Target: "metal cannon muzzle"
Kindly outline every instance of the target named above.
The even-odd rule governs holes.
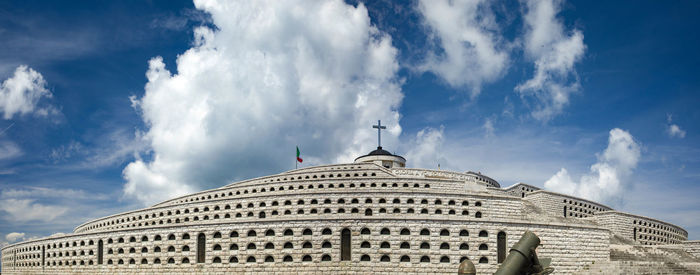
[[[526,231],[515,245],[510,249],[509,254],[500,266],[494,275],[510,275],[533,274],[541,275],[553,273],[554,269],[550,267],[551,259],[547,258],[538,259],[535,250],[540,243],[540,239],[535,234],[530,231]]]

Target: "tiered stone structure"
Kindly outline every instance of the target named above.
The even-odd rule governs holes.
[[[611,236],[625,238],[638,244],[659,245],[681,245],[697,255],[699,242],[687,242],[687,233],[682,227],[650,218],[619,212],[599,203],[547,191],[522,183],[503,189],[498,182],[480,173],[404,168],[405,160],[379,148],[354,163],[311,167],[234,183],[222,187],[168,200],[150,207],[92,220],[78,226],[73,233],[21,242],[2,248],[2,274],[69,273],[73,274],[226,272],[353,273],[431,273],[454,274],[461,261],[468,259],[474,262],[480,274],[492,274],[525,230],[533,231],[543,241],[537,252],[540,257],[551,257],[557,273],[566,274],[582,270],[591,264],[610,261]]]

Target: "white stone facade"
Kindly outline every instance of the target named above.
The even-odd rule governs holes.
[[[166,201],[148,208],[118,214],[90,221],[78,226],[72,234],[27,241],[2,248],[2,274],[65,273],[87,274],[104,273],[178,273],[195,272],[218,273],[244,272],[255,273],[285,272],[292,273],[431,273],[454,274],[461,260],[468,258],[474,262],[480,274],[493,273],[498,266],[498,261],[526,230],[532,230],[542,241],[537,253],[542,257],[551,257],[558,274],[571,273],[593,263],[609,260],[610,233],[634,240],[633,230],[640,230],[637,241],[646,245],[648,236],[656,237],[647,244],[669,244],[686,241],[688,233],[680,227],[652,219],[614,211],[606,206],[570,196],[539,190],[524,184],[502,190],[496,181],[480,174],[418,169],[395,168],[387,169],[371,162],[306,168],[240,182]],[[560,219],[534,219],[529,207],[534,204],[543,214]]]

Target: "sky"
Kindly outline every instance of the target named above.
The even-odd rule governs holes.
[[[688,230],[690,239],[700,239],[700,83],[699,1],[416,0],[412,1],[153,1],[29,1],[0,1],[0,245],[69,232],[79,224],[95,218],[145,207],[166,199],[245,179],[293,170],[298,145],[304,167],[347,162],[376,148],[376,120],[388,127],[382,134],[382,148],[406,157],[408,167],[482,172],[506,186],[521,182],[598,201],[619,210],[671,222]]]

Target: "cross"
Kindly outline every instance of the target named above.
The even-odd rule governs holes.
[[[373,125],[373,129],[374,128],[378,129],[378,148],[381,148],[381,129],[386,129],[386,126],[382,126],[381,124],[381,120],[378,120],[378,125]]]

